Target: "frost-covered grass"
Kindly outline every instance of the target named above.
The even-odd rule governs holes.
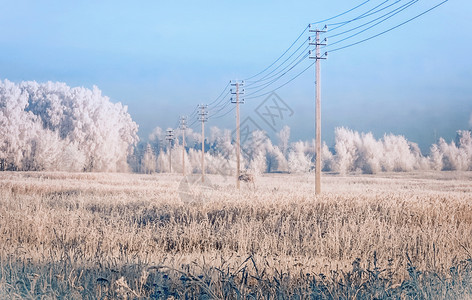
[[[151,175],[84,173],[0,172],[0,294],[4,298],[138,298],[143,297],[260,298],[268,294],[281,296],[286,298],[298,296],[324,299],[389,298],[472,298],[472,172],[382,173],[378,175],[339,176],[326,174],[323,178],[323,194],[315,199],[312,175],[271,174],[256,178],[256,190],[243,183],[240,191],[234,190],[234,178],[209,175],[210,188],[190,188],[193,201],[182,202],[179,195],[180,174],[157,174]]]

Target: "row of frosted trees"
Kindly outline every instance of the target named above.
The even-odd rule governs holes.
[[[468,171],[472,170],[472,142],[471,131],[466,130],[458,131],[455,141],[448,143],[442,138],[430,148],[430,154],[426,156],[422,154],[417,144],[408,141],[405,137],[386,133],[381,139],[375,139],[372,133],[359,133],[342,127],[335,130],[335,148],[329,149],[325,143],[322,149],[322,170],[344,174],[351,173],[362,173],[373,174],[381,172],[405,172],[417,170],[457,170]],[[301,141],[289,143],[290,131],[289,127],[284,127],[278,134],[278,144],[274,145],[264,132],[260,131],[253,132],[251,137],[242,146],[242,168],[256,174],[271,172],[303,173],[313,171],[316,156],[314,150],[314,141]],[[170,172],[169,155],[172,155],[172,166],[174,172],[182,172],[182,147],[178,140],[171,147],[164,142],[163,129],[157,128],[150,137],[149,143],[143,145],[135,152],[134,171],[146,173],[159,172]],[[220,173],[228,175],[235,170],[235,145],[229,130],[221,130],[213,127],[210,135],[205,141],[205,173]],[[191,146],[185,149],[185,161],[186,173],[201,173],[201,136],[191,130],[187,130],[187,144]]]
[[[170,171],[169,155],[172,155],[173,172],[182,172],[182,142],[176,139],[171,147],[166,143],[163,130],[157,127],[150,136],[148,143],[138,143],[138,127],[127,111],[127,107],[110,101],[98,88],[89,89],[80,87],[72,88],[63,83],[49,83],[23,82],[16,84],[6,80],[0,82],[0,171],[6,170],[124,172],[130,171],[148,173]],[[351,172],[374,173],[387,171],[440,170],[472,170],[472,144],[471,131],[458,131],[455,141],[448,143],[442,138],[431,147],[429,155],[423,155],[417,145],[408,141],[404,137],[388,134],[377,140],[371,133],[360,133],[344,128],[337,128],[335,134],[335,146],[330,149],[324,144],[322,154],[323,170],[345,174]],[[313,170],[315,157],[313,141],[301,141],[290,143],[290,128],[284,127],[278,134],[275,145],[263,131],[255,131],[242,145],[242,168],[254,173],[277,172],[304,173]],[[235,169],[235,143],[230,131],[213,127],[205,140],[205,168],[207,173],[231,174]],[[188,128],[185,155],[186,173],[201,172],[201,136]]]

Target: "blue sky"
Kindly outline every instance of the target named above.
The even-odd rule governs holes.
[[[154,127],[173,127],[181,114],[190,114],[198,103],[208,103],[216,98],[229,80],[246,78],[262,70],[276,59],[296,38],[307,24],[344,12],[365,1],[195,1],[18,1],[2,2],[0,13],[0,78],[17,82],[23,80],[60,81],[72,86],[98,87],[114,101],[126,104],[133,118],[140,126],[140,136],[145,138]],[[470,58],[472,47],[472,2],[464,0],[452,0],[437,9],[391,32],[361,44],[329,54],[329,59],[322,62],[323,138],[331,146],[335,126],[345,126],[360,131],[372,131],[377,138],[388,133],[401,134],[418,143],[425,151],[440,135],[451,141],[457,129],[468,129],[472,111],[472,64]],[[314,135],[313,68],[276,92],[295,113],[277,124],[288,124],[292,129],[292,140],[311,139]],[[368,36],[392,27],[442,1],[420,0],[415,5],[368,32]],[[263,98],[246,100],[242,108],[242,118],[249,116],[272,136],[273,131],[254,112]],[[327,23],[348,20],[380,4],[385,0],[371,0],[360,8]],[[209,122],[209,126],[234,128],[234,113]],[[361,35],[351,40],[361,40]],[[294,74],[287,74],[289,80]]]

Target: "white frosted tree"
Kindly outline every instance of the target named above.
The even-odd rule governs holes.
[[[167,152],[161,151],[160,151],[157,158],[157,163],[156,168],[157,166],[157,171],[161,173],[168,172],[166,173],[170,172],[169,159]]]
[[[335,170],[342,174],[355,170],[355,162],[358,158],[357,147],[360,143],[360,137],[358,133],[343,127],[335,128],[335,143],[336,161]]]
[[[468,171],[472,170],[472,142],[471,131],[465,130],[458,130],[455,142],[452,142],[449,144],[442,138],[439,139],[438,145],[433,145],[432,150],[439,150],[439,154],[435,153],[436,159],[436,169],[439,169],[439,165],[442,170],[455,170]],[[438,162],[438,157],[440,157],[442,161]]]
[[[266,151],[267,171],[270,172],[287,172],[288,170],[288,163],[286,158],[279,147],[273,145],[269,142],[266,147]]]
[[[243,155],[243,163],[250,172],[257,175],[263,173],[267,171],[267,166],[266,157],[267,147],[270,141],[264,131],[257,130],[250,133],[250,137],[242,146],[243,151],[245,155]]]
[[[201,173],[201,154],[202,154],[201,150],[198,150],[191,148],[188,151],[188,159],[190,164],[190,168],[192,173]]]
[[[443,161],[443,155],[440,150],[437,144],[433,144],[430,149],[430,153],[429,157],[430,167],[432,170],[436,170],[439,171],[443,169],[443,164],[442,159]]]
[[[365,134],[363,133],[360,137],[360,139],[356,139],[357,145],[356,144],[357,152],[357,159],[355,163],[355,169],[362,169],[363,173],[372,174],[378,173],[381,169],[380,161],[384,155],[382,142],[375,139],[372,133],[368,132],[370,133]]]
[[[17,85],[7,80],[0,82],[0,121],[1,125],[0,155],[1,165],[6,169],[30,169],[62,170],[66,167],[71,167],[70,171],[128,171],[127,157],[132,151],[138,139],[137,134],[138,127],[127,112],[127,107],[117,103],[112,103],[108,97],[102,96],[101,92],[96,86],[92,90],[80,87],[72,88],[63,83],[49,83],[23,82]],[[84,165],[59,162],[65,157],[62,152],[66,150],[69,156],[74,153],[78,155],[77,161]],[[47,140],[57,146],[53,148],[45,144]]]
[[[31,113],[25,112],[25,109],[28,105],[28,94],[13,83],[6,80],[0,83],[0,165],[3,170],[21,170],[25,169],[23,163],[26,158],[32,153],[32,142],[34,129],[37,118]]]
[[[146,174],[150,174],[155,172],[157,167],[157,160],[155,155],[150,144],[149,143],[146,145],[146,149],[144,153],[143,157],[141,161],[141,171]]]
[[[325,171],[332,171],[334,167],[335,164],[334,157],[333,153],[331,152],[325,142],[324,141],[322,148],[322,170]]]
[[[461,152],[461,158],[463,161],[463,170],[472,171],[472,130],[459,130],[457,133],[456,142],[459,146],[459,148]]]
[[[417,160],[415,156],[412,152],[409,144],[405,137],[391,134],[384,136],[383,140],[384,148],[384,154],[382,160],[382,164],[385,171],[393,171],[397,172],[406,171],[410,171],[414,170],[416,166]]]
[[[286,125],[278,132],[280,133],[277,134],[279,141],[279,147],[284,156],[287,156],[289,146],[290,132],[290,127]]]
[[[288,155],[288,171],[291,173],[304,173],[309,171],[311,166],[311,157],[305,153],[308,145],[301,141],[297,141],[299,142],[292,143]]]

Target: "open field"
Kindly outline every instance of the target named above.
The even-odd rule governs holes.
[[[144,298],[261,298],[269,294],[290,298],[296,297],[316,299],[413,298],[472,298],[472,172],[385,173],[374,176],[362,175],[340,176],[327,174],[323,179],[324,194],[314,199],[313,175],[270,174],[257,178],[256,189],[243,183],[240,192],[234,189],[234,179],[213,175],[207,188],[191,188],[191,198],[180,185],[181,175],[156,174],[152,175],[83,173],[0,172],[0,292],[1,298],[62,298],[87,299]]]

